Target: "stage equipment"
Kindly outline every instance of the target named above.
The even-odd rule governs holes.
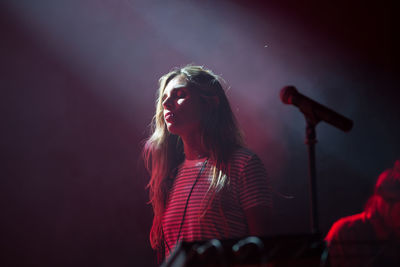
[[[309,176],[310,198],[311,229],[311,233],[315,234],[319,233],[318,206],[317,196],[316,187],[317,189],[316,180],[315,144],[317,143],[315,127],[322,120],[346,132],[350,131],[353,125],[353,121],[322,105],[298,92],[294,86],[285,86],[280,93],[280,97],[283,103],[297,106],[304,115],[306,120],[306,138],[305,142],[308,147],[308,162]]]
[[[241,239],[220,240],[214,239],[209,241],[199,242],[180,242],[167,261],[162,264],[161,267],[196,267],[205,266],[209,267],[214,266],[224,267],[231,266],[246,266],[251,267],[260,266],[271,267],[302,266],[312,267],[317,266],[324,266],[327,254],[325,242],[321,240],[319,235],[305,235],[287,235],[268,237],[258,237],[252,236]]]
[[[299,93],[297,89],[293,86],[287,86],[281,89],[280,95],[282,102],[286,104],[291,104],[297,106],[304,115],[311,120],[312,120],[315,125],[319,123],[321,120],[326,122],[338,128],[343,131],[347,132],[351,130],[353,124],[352,120],[349,119],[338,113]]]

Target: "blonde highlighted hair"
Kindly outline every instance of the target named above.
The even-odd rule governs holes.
[[[166,86],[175,77],[182,75],[186,78],[189,89],[195,91],[200,97],[204,110],[201,122],[201,143],[204,150],[208,152],[210,162],[214,163],[211,170],[213,174],[209,189],[211,198],[228,183],[227,168],[227,163],[234,150],[243,145],[243,139],[222,84],[222,79],[211,71],[200,66],[188,65],[181,68],[176,68],[161,77],[159,81],[159,86],[156,103],[156,112],[151,123],[151,133],[144,146],[143,153],[145,164],[151,176],[148,184],[150,199],[154,213],[153,223],[150,234],[150,241],[153,249],[159,249],[163,246],[161,222],[170,189],[173,181],[174,171],[184,159],[183,144],[181,138],[168,132],[163,116],[162,98]]]

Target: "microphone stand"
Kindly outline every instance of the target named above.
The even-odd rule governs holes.
[[[315,127],[319,122],[321,120],[316,119],[316,116],[309,116],[305,115],[306,121],[306,138],[305,143],[308,148],[308,161],[309,183],[310,198],[311,234],[319,234],[319,224],[318,211],[317,192],[316,171],[315,148],[315,144],[317,143]]]
[[[294,86],[287,86],[281,89],[280,95],[281,99],[284,104],[291,104],[299,108],[304,115],[306,120],[306,138],[305,142],[308,147],[308,163],[309,179],[310,201],[311,229],[312,234],[316,234],[319,235],[318,215],[316,175],[315,156],[316,133],[315,128],[320,121],[323,120],[332,125],[346,132],[351,130],[353,123],[351,120],[320,104],[299,93]]]

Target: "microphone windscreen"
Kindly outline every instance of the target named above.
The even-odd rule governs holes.
[[[293,86],[285,86],[285,87],[281,89],[280,94],[281,101],[286,104],[292,104],[292,99],[293,95],[299,94],[298,93],[297,89]]]

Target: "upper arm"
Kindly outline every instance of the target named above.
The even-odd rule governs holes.
[[[254,154],[245,166],[240,179],[240,201],[245,214],[248,226],[249,235],[262,236],[271,233],[272,220],[272,191],[270,181],[264,166],[260,159]]]
[[[270,208],[272,207],[272,191],[270,181],[264,166],[260,159],[254,154],[250,159],[245,165],[238,182],[239,192],[239,200],[244,211],[257,206],[266,206]]]

